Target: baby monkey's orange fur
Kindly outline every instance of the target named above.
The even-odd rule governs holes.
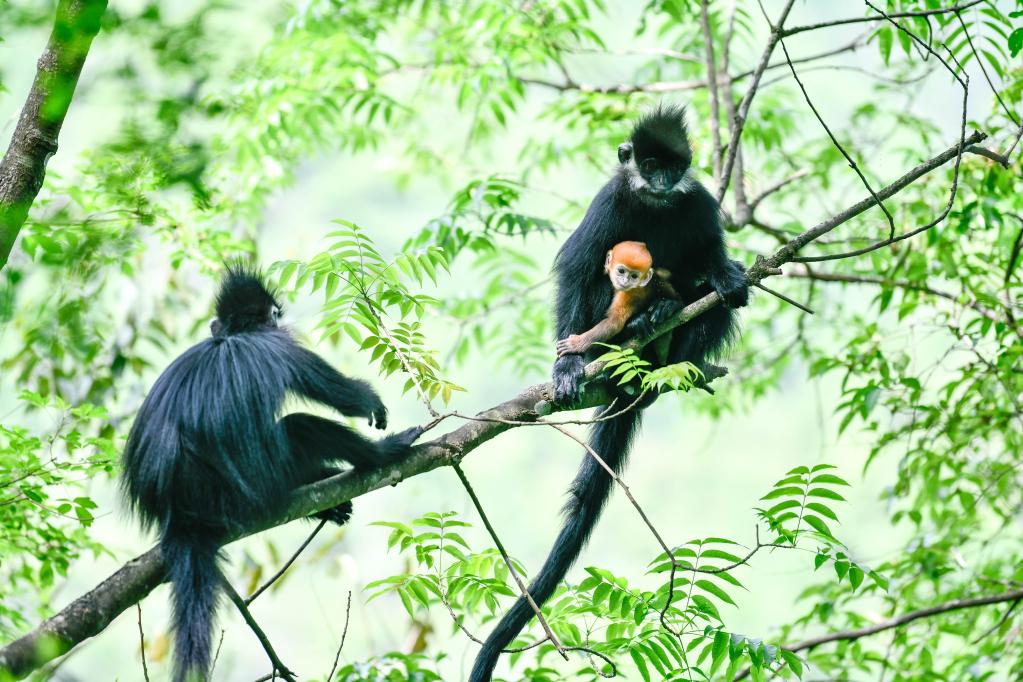
[[[574,334],[557,342],[556,347],[559,356],[574,353],[585,353],[594,343],[608,341],[622,331],[629,319],[642,310],[655,298],[664,297],[676,299],[681,298],[670,283],[671,273],[663,268],[654,268],[652,258],[644,242],[626,241],[617,244],[607,252],[604,268],[615,291],[611,304],[604,319],[583,334]]]

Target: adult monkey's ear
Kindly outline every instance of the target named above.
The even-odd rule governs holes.
[[[618,159],[621,164],[627,164],[632,157],[633,147],[630,142],[625,142],[618,146]]]
[[[605,261],[604,268],[605,273],[609,273],[613,255],[613,249],[607,252]]]

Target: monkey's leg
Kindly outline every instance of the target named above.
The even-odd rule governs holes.
[[[329,419],[302,413],[286,415],[281,421],[287,435],[297,479],[294,486],[313,482],[337,474],[338,470],[329,465],[332,461],[345,461],[360,470],[384,466],[410,454],[412,444],[422,433],[421,427],[412,427],[396,434],[389,435],[377,441],[366,438],[344,425]],[[342,523],[350,516],[352,508],[349,501],[315,516]]]
[[[389,445],[367,439],[345,426],[334,421],[308,414],[296,413],[284,417],[281,422],[287,434],[296,474],[295,486],[311,483],[338,474],[340,470],[327,464],[332,461],[343,460],[358,468],[370,468],[384,464],[392,459],[393,455],[389,450]],[[325,519],[342,526],[351,516],[354,505],[349,501],[313,515],[316,518]]]
[[[286,431],[296,465],[301,470],[320,470],[327,462],[344,461],[357,468],[364,469],[387,465],[397,458],[408,453],[410,444],[421,433],[418,427],[388,436],[378,441],[371,440],[344,425],[329,419],[302,413],[293,413],[280,420]]]

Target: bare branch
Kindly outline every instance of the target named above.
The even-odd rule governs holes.
[[[852,168],[884,214],[890,226],[889,239],[895,237],[895,230],[894,219],[882,201],[877,195],[855,161],[836,138],[813,103],[805,87],[797,73],[785,45],[784,40],[780,40],[780,45],[793,77],[802,93],[808,106],[835,146]]]
[[[1017,601],[1023,599],[1023,589],[1017,589],[1004,593],[971,598],[955,599],[933,606],[924,608],[878,622],[872,625],[856,629],[836,632],[781,646],[783,650],[794,652],[812,649],[825,644],[841,641],[853,641],[889,630],[902,627],[917,620],[928,618],[959,610],[982,607],[994,604]],[[734,681],[742,680],[749,676],[751,670],[747,668],[734,677]]]
[[[819,22],[814,24],[796,26],[785,30],[782,34],[783,38],[805,32],[845,25],[879,21],[883,17],[875,16],[864,16]],[[925,17],[957,12],[982,3],[986,0],[971,0],[971,1],[945,8],[940,8],[929,10],[897,12],[887,15],[894,19],[914,17]]]
[[[795,259],[799,262],[816,262],[841,259],[859,256],[909,238],[926,231],[941,223],[950,212],[958,189],[959,171],[963,153],[974,141],[966,139],[966,127],[968,106],[969,78],[950,49],[946,46],[950,57],[960,69],[961,75],[926,42],[894,20],[892,16],[865,0],[865,4],[887,20],[897,29],[909,36],[911,40],[939,61],[959,83],[963,90],[960,136],[960,143],[956,152],[953,177],[948,200],[944,209],[934,220],[899,236],[890,235],[887,239],[863,248],[848,252],[822,256],[802,257]]]
[[[974,300],[965,300],[961,297],[949,292],[932,288],[925,283],[868,275],[858,275],[830,272],[822,272],[806,268],[801,270],[793,270],[786,272],[787,276],[827,282],[865,284],[869,284],[915,291],[945,299],[972,309],[989,319],[1000,322],[1004,321],[993,311]]]
[[[145,646],[145,639],[142,621],[142,615],[141,602],[136,603],[137,615],[137,623],[139,635],[139,644],[142,667],[145,682],[150,682],[149,672],[147,666]]]
[[[763,190],[750,201],[750,207],[751,211],[755,211],[758,206],[769,196],[779,191],[789,184],[806,176],[809,171],[805,169],[801,169],[795,173],[770,185]]]
[[[352,597],[352,593],[349,589],[347,597],[344,628],[331,670],[325,680],[325,682],[331,682],[337,669],[341,653],[345,642],[350,620],[350,613]]]
[[[53,28],[46,47],[37,64],[37,72],[6,153],[0,163],[0,270],[4,267],[31,206],[43,184],[47,162],[57,150],[59,133],[70,105],[79,77],[92,42],[100,28],[100,21],[106,9],[107,0],[61,0],[58,4]]]
[[[752,81],[747,90],[730,125],[730,138],[727,150],[727,154],[721,172],[721,180],[716,193],[717,201],[721,202],[728,188],[742,133],[753,99],[757,91],[761,77],[768,66],[770,58],[775,46],[782,36],[781,29],[795,1],[787,0],[772,31],[758,64],[752,75]]]
[[[266,590],[282,577],[327,523],[327,519],[322,519],[300,546],[280,569],[249,596],[244,600],[247,607]]]
[[[282,662],[272,646],[268,638],[247,607],[244,600],[227,580],[222,580],[222,585],[229,598],[241,614],[246,623],[256,636],[272,664],[273,673],[279,673],[281,677],[289,682],[297,682],[291,670]]]
[[[539,607],[534,600],[496,532],[484,511],[479,499],[460,466],[455,462],[452,466],[470,498],[486,529],[518,587],[522,596],[528,603],[545,633],[547,638],[554,646],[560,655],[567,660],[566,650],[549,626]]]
[[[719,74],[715,57],[714,43],[709,20],[709,0],[700,0],[700,25],[703,36],[707,73],[707,80],[710,100],[711,116],[710,126],[712,145],[712,157],[713,175],[716,183],[720,182],[721,166],[720,108],[718,86]]]

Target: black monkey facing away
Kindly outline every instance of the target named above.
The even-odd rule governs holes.
[[[748,292],[743,267],[727,258],[718,202],[690,173],[692,154],[687,138],[684,108],[666,106],[649,113],[635,125],[629,141],[618,148],[619,165],[615,175],[597,194],[582,221],[557,254],[554,269],[557,284],[556,339],[582,333],[600,322],[612,301],[613,289],[607,285],[603,257],[615,244],[625,241],[645,242],[656,264],[671,271],[671,284],[682,300],[660,299],[627,323],[625,334],[645,333],[685,305],[714,290],[720,294],[727,305],[716,307],[672,331],[668,362],[690,361],[698,366],[722,352],[736,333],[734,308],[747,305]],[[582,550],[610,494],[612,478],[587,454],[569,491],[564,524],[545,563],[528,589],[534,601],[542,605],[551,595]],[[616,473],[625,465],[632,438],[640,422],[641,412],[636,409],[591,426],[590,445]],[[509,645],[534,615],[526,600],[520,597],[486,640],[472,670],[469,682],[489,682],[501,650]],[[556,401],[566,406],[578,400],[584,365],[604,351],[596,347],[585,355],[567,354],[558,358],[552,370]],[[643,357],[654,360],[649,346]]]
[[[137,414],[123,454],[122,490],[145,525],[156,529],[172,589],[175,682],[205,680],[209,669],[213,618],[220,590],[219,549],[228,538],[280,510],[292,489],[337,473],[329,464],[340,459],[360,469],[384,465],[406,455],[422,431],[417,427],[373,442],[338,422],[308,414],[293,414],[280,418],[283,401],[289,393],[329,406],[343,415],[368,418],[371,426],[386,429],[387,410],[376,392],[365,382],[344,377],[319,356],[298,344],[286,330],[278,327],[279,303],[258,274],[240,267],[228,268],[216,300],[216,318],[211,324],[212,337],[193,346],[174,361],[156,381]],[[348,519],[352,509],[350,501],[316,515],[341,525]]]

